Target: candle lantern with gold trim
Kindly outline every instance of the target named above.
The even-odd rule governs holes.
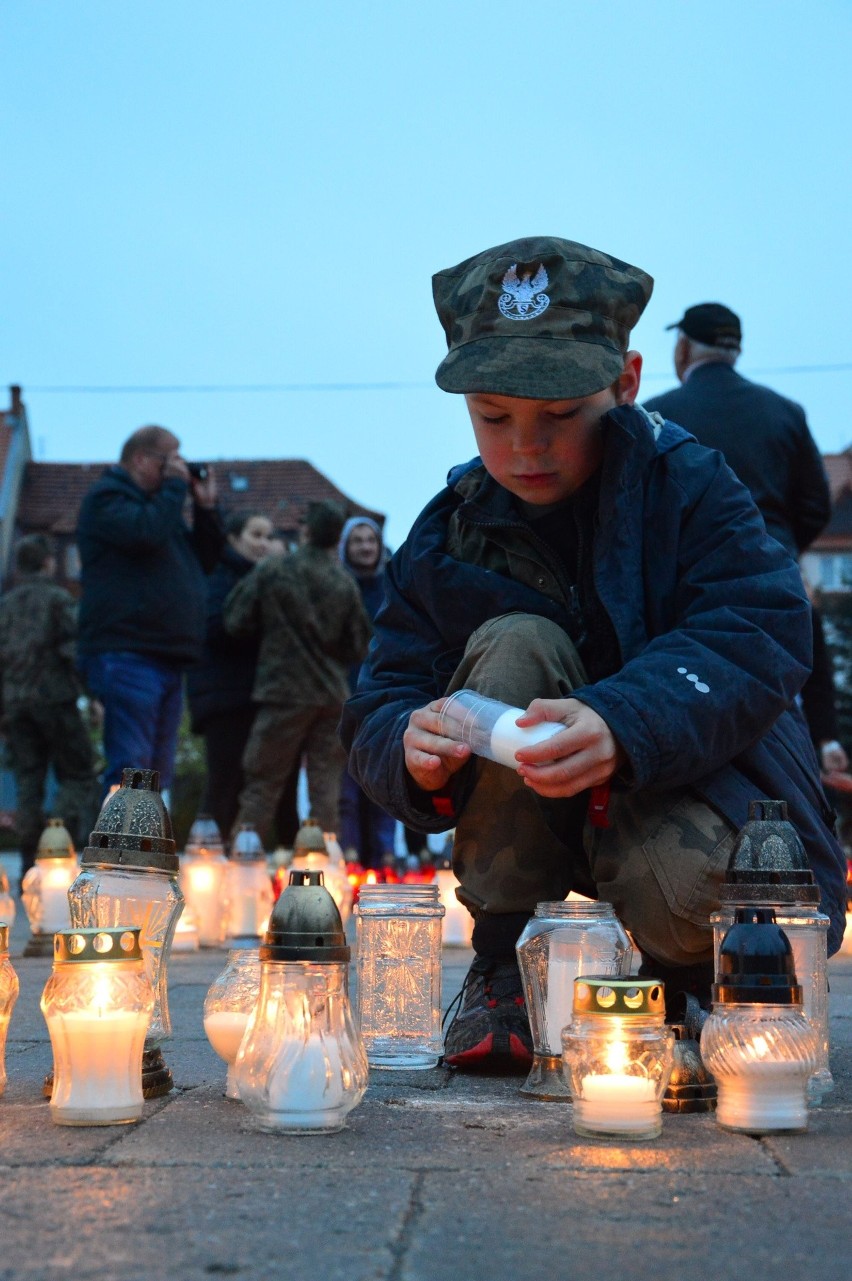
[[[54,966],[40,1003],[48,1027],[54,1058],[54,1080],[51,1101],[51,1118],[59,1125],[102,1125],[130,1123],[141,1118],[143,1103],[141,1064],[146,1031],[154,1004],[154,994],[144,968],[138,928],[68,930],[56,932]]]
[[[178,882],[179,865],[170,819],[159,790],[159,777],[157,771],[128,768],[123,771],[121,786],[106,800],[82,857],[82,870],[69,893],[73,928],[106,929],[138,926],[146,970],[156,998],[146,1038],[143,1060],[143,1091],[146,1098],[167,1094],[173,1087],[172,1077],[163,1060],[161,1044],[172,1036],[168,1003],[167,966],[174,932],[184,901]]]
[[[62,818],[51,818],[41,835],[33,867],[24,874],[21,887],[21,897],[30,923],[31,937],[25,948],[24,956],[51,956],[53,951],[53,936],[55,932],[69,927],[71,923],[68,895],[69,889],[79,872],[80,866],[70,835],[65,826]]]
[[[573,1123],[575,1132],[584,1136],[643,1140],[658,1137],[662,1128],[662,1100],[674,1063],[674,1034],[665,1024],[664,984],[654,979],[598,977],[586,976],[575,979],[572,1023],[562,1032],[563,1060],[573,1099]]]

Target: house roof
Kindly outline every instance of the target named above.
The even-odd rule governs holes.
[[[268,515],[279,532],[295,531],[303,520],[311,501],[331,499],[342,503],[347,515],[367,515],[383,526],[385,516],[356,502],[338,488],[310,463],[304,460],[220,460],[213,463],[218,481],[220,506],[223,511],[255,509]],[[57,535],[71,535],[76,527],[78,513],[83,497],[109,463],[47,463],[30,461],[27,465],[18,505],[17,524],[23,532],[41,531]]]
[[[831,517],[826,527],[810,546],[809,551],[820,552],[848,551],[852,542],[852,445],[841,453],[822,455],[828,479],[832,505]]]

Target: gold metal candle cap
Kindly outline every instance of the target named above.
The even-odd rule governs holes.
[[[54,960],[59,963],[82,962],[121,962],[142,960],[142,953],[139,940],[140,928],[129,927],[108,929],[91,928],[71,929],[57,932],[54,936]]]
[[[75,858],[76,854],[70,834],[64,825],[64,819],[60,817],[51,817],[41,834],[36,854],[36,858]]]
[[[664,985],[661,980],[636,978],[618,979],[608,976],[582,976],[574,980],[573,1012],[592,1015],[616,1015],[622,1017],[656,1015],[665,1016]]]
[[[9,948],[9,926],[5,923],[0,923],[0,954],[7,953]]]

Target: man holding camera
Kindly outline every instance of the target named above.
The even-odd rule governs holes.
[[[205,625],[205,575],[218,561],[223,541],[212,468],[191,466],[181,457],[178,438],[161,426],[146,426],[133,433],[123,446],[118,465],[108,467],[83,500],[77,527],[82,589],[79,625],[79,665],[89,690],[104,706],[105,793],[120,780],[122,769],[128,766],[157,769],[163,790],[171,787],[182,704],[182,672],[200,657]],[[183,516],[188,494],[192,497],[193,511],[191,527]]]

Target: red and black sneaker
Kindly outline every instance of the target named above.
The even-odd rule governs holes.
[[[445,1019],[458,1007],[445,1033],[444,1062],[460,1070],[499,1074],[519,1074],[528,1072],[533,1056],[531,1031],[524,1000],[520,971],[514,960],[499,962],[477,957],[470,968],[461,990],[448,1010]]]

